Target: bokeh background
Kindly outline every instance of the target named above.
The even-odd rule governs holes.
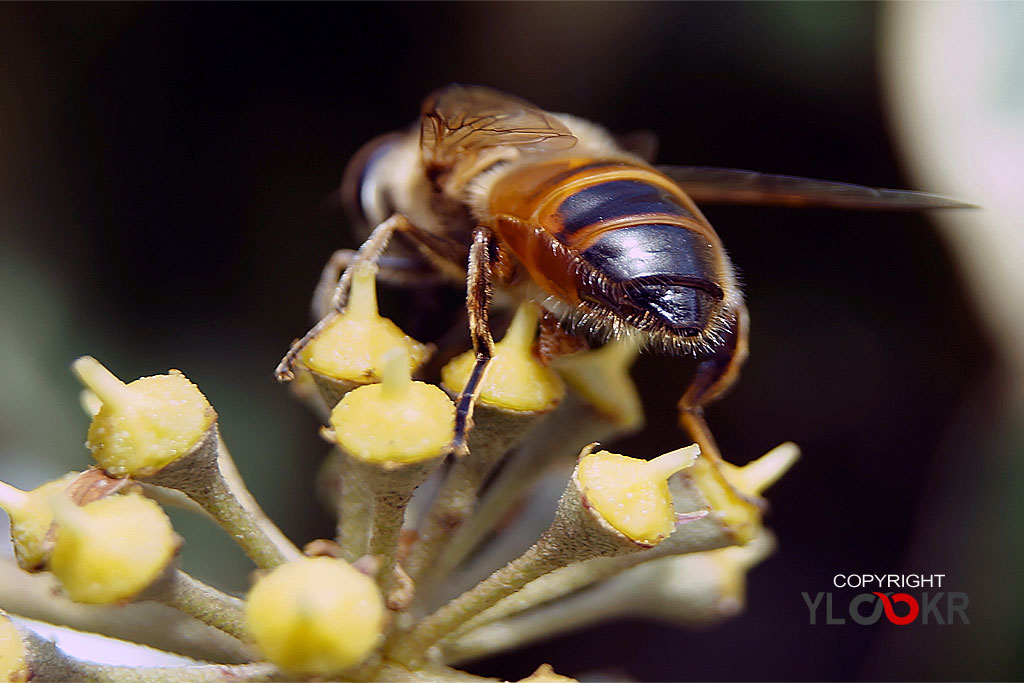
[[[88,352],[125,378],[180,368],[201,386],[220,412],[222,430],[257,498],[295,539],[329,534],[330,524],[308,494],[322,450],[314,421],[271,376],[290,340],[307,328],[309,295],[327,255],[356,241],[331,199],[347,159],[371,136],[410,124],[425,93],[448,82],[481,83],[603,123],[617,133],[646,128],[659,134],[661,162],[748,168],[892,187],[921,185],[977,202],[994,181],[1024,194],[1021,166],[992,169],[971,153],[969,192],[953,178],[927,173],[940,157],[905,162],[905,130],[925,127],[929,107],[894,104],[907,90],[893,74],[915,22],[912,9],[860,3],[519,3],[419,4],[3,4],[0,15],[0,477],[24,488],[86,462],[83,416],[68,364]],[[520,678],[545,660],[567,676],[596,671],[645,680],[1015,679],[1023,676],[1020,522],[1023,484],[1021,387],[1003,350],[1023,346],[990,323],[990,288],[964,285],[980,269],[1008,296],[1009,318],[1020,295],[985,261],[959,259],[968,250],[940,234],[930,216],[709,206],[708,211],[740,271],[752,315],[752,355],[739,386],[709,414],[727,458],[743,463],[786,439],[801,444],[805,457],[769,494],[780,550],[750,575],[748,610],[724,625],[695,632],[639,621],[613,623],[473,665],[477,673]],[[860,572],[946,574],[946,589],[970,593],[970,626],[812,626],[801,593],[835,590],[840,605],[855,592],[831,588],[833,574]],[[673,409],[693,366],[685,360],[644,357],[635,372],[648,412],[649,428],[620,445],[622,451],[647,458],[681,444]],[[179,515],[188,570],[237,590],[247,583],[245,558],[203,522]],[[1024,88],[1020,68],[997,65],[1002,110],[1020,126]],[[1012,4],[991,3],[992,21],[1020,65],[1019,13]],[[971,74],[942,71],[950,92],[970,99]],[[990,253],[1021,254],[1019,243],[992,243]],[[993,39],[982,30],[966,40],[980,50]],[[926,75],[932,62],[918,54],[914,65]]]

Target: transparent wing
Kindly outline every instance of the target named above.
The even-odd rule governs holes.
[[[525,101],[479,86],[450,85],[434,92],[424,101],[421,113],[421,144],[424,160],[435,166],[449,166],[462,155],[496,147],[515,147],[531,150],[564,150],[576,145],[577,138],[557,118]]]
[[[825,207],[861,210],[916,210],[950,208],[979,208],[972,204],[944,196],[914,191],[874,188],[852,184],[743,170],[696,166],[657,166],[658,170],[670,177],[697,203],[749,204],[798,207]]]
[[[653,163],[657,156],[659,144],[659,140],[657,136],[654,132],[647,130],[635,130],[627,133],[616,135],[615,140],[616,144],[622,149],[638,156],[649,163]]]

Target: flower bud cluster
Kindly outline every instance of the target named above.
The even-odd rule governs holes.
[[[596,443],[639,429],[644,422],[638,394],[628,375],[637,347],[627,340],[548,361],[535,353],[541,310],[532,303],[521,304],[482,374],[465,444],[455,447],[460,416],[454,401],[481,369],[479,355],[470,351],[427,373],[432,347],[417,342],[377,311],[375,267],[357,261],[347,276],[346,306],[320,321],[293,355],[303,395],[325,421],[322,432],[332,449],[325,488],[338,517],[336,538],[311,541],[304,554],[269,520],[248,492],[221,438],[216,412],[199,389],[178,370],[125,383],[89,356],[76,361],[73,369],[86,387],[92,420],[86,442],[97,464],[83,474],[72,473],[27,492],[0,484],[0,505],[10,514],[16,559],[23,570],[53,574],[66,597],[84,604],[158,601],[228,636],[238,647],[223,656],[258,662],[188,673],[245,680],[340,678],[347,680],[465,680],[451,665],[614,615],[634,614],[689,624],[716,622],[742,609],[745,572],[772,550],[771,536],[762,526],[762,491],[793,463],[798,450],[788,443],[741,469],[692,444],[647,461],[599,449]],[[218,522],[258,567],[244,600],[201,583],[175,567],[180,541],[157,500],[199,509]],[[522,524],[515,504],[540,480],[564,471],[575,462],[551,523],[528,550],[467,589],[459,583],[489,559],[479,548]],[[6,618],[0,615],[0,676],[20,681],[52,664],[52,651],[43,662]],[[132,680],[119,667],[88,672],[96,680]],[[529,680],[569,680],[542,666]],[[86,664],[62,661],[63,671],[85,671]],[[417,493],[426,481],[434,481],[430,496]]]

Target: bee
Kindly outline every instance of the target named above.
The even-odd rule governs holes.
[[[351,214],[374,227],[358,252],[340,251],[332,258],[318,288],[319,313],[327,316],[291,349],[278,368],[278,379],[291,379],[291,365],[302,347],[334,313],[343,307],[353,261],[379,262],[382,274],[410,268],[410,261],[383,255],[393,235],[399,232],[414,249],[413,269],[425,262],[437,273],[467,283],[466,303],[476,363],[466,386],[457,399],[456,452],[463,451],[483,373],[494,351],[488,318],[493,288],[539,303],[546,315],[541,337],[586,337],[603,341],[633,336],[643,347],[700,358],[695,375],[679,403],[681,425],[709,457],[720,457],[703,415],[705,406],[723,395],[734,384],[748,352],[748,315],[734,270],[719,237],[697,205],[704,202],[869,209],[917,209],[963,207],[961,202],[929,194],[708,167],[659,166],[620,145],[604,128],[574,116],[547,112],[525,101],[484,87],[451,85],[433,92],[424,100],[418,125],[407,131],[384,135],[365,146],[349,165],[341,189]]]

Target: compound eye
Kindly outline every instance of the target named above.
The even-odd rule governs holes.
[[[372,227],[392,214],[392,208],[376,172],[380,171],[377,163],[405,137],[402,133],[392,132],[377,137],[364,145],[351,160],[347,166],[343,178],[340,192],[342,201],[349,219],[354,226]]]

